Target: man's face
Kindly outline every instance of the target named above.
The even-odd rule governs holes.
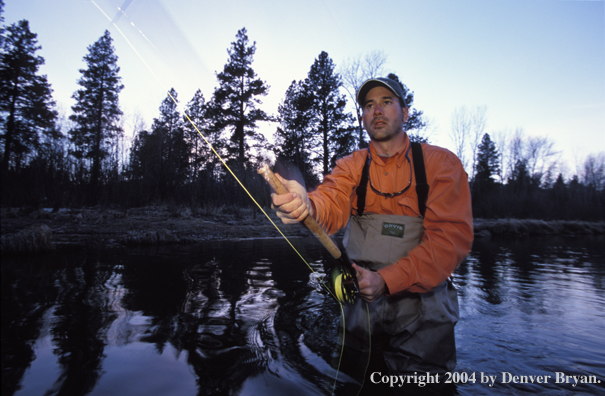
[[[408,113],[407,108],[402,108],[396,95],[388,89],[382,86],[373,87],[367,94],[363,108],[363,124],[371,139],[377,141],[388,141],[398,134],[403,132],[403,124],[407,121]]]

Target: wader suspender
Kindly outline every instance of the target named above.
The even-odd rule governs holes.
[[[426,210],[426,203],[428,198],[429,186],[427,182],[423,153],[421,144],[416,142],[412,142],[411,146],[413,158],[414,173],[416,181],[416,190],[418,198],[418,204],[420,213],[424,217]],[[362,216],[365,208],[365,201],[369,176],[369,167],[371,162],[370,149],[368,146],[368,156],[363,168],[360,183],[356,190],[356,193],[358,197],[357,206],[358,206],[357,215]]]
[[[425,216],[427,199],[428,199],[429,187],[427,180],[421,143],[416,142],[412,143],[411,142],[413,159],[414,170],[416,181],[416,190],[418,198],[418,204],[420,213],[423,218]]]

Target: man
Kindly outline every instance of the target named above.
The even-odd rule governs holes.
[[[287,224],[301,221],[310,214],[331,234],[346,226],[343,243],[357,273],[359,285],[359,297],[354,305],[345,306],[346,345],[364,352],[371,335],[371,352],[382,361],[383,375],[442,373],[454,370],[456,363],[454,327],[458,319],[457,296],[449,277],[469,252],[473,238],[471,202],[467,176],[458,158],[448,150],[422,143],[421,155],[414,153],[403,127],[409,116],[404,93],[400,83],[385,77],[367,80],[358,90],[357,99],[363,111],[363,124],[371,140],[369,148],[357,151],[338,161],[333,171],[316,191],[308,194],[299,183],[281,179],[291,193],[272,196],[273,205],[282,221]],[[418,173],[413,164],[420,168],[423,163],[429,188],[424,211],[416,189]],[[368,371],[364,380],[368,387],[380,377]]]

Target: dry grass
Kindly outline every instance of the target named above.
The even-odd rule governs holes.
[[[18,232],[14,234],[5,235],[1,236],[0,249],[3,253],[26,253],[47,252],[54,249],[54,245],[51,237],[52,233],[49,227],[45,225],[35,225],[31,227]]]
[[[147,207],[126,209],[104,208],[61,209],[56,211],[12,208],[1,208],[2,234],[1,253],[29,253],[76,247],[134,246],[195,243],[203,241],[248,238],[268,238],[279,237],[278,233],[258,209],[234,207],[230,205],[214,206],[183,207],[174,205],[160,205]],[[605,222],[524,220],[514,219],[475,219],[475,238],[506,237],[516,238],[537,235],[576,235],[605,234]],[[267,213],[287,236],[310,236],[304,228],[298,225],[283,226],[272,210],[266,209]],[[336,237],[342,237],[340,232]]]
[[[158,245],[175,244],[180,243],[180,239],[170,231],[166,229],[161,229],[163,230],[148,232],[132,232],[127,236],[123,240],[124,244],[131,246]]]

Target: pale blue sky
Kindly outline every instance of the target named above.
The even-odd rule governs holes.
[[[562,168],[568,177],[575,172],[576,160],[605,150],[605,1],[508,0],[415,0],[370,2],[335,0],[280,1],[94,0],[5,0],[5,24],[27,18],[43,49],[39,52],[47,61],[43,69],[53,86],[55,98],[67,114],[87,49],[108,28],[112,34],[125,87],[120,98],[122,107],[128,117],[138,111],[150,124],[169,87],[175,87],[182,103],[188,102],[198,87],[209,100],[216,85],[215,72],[221,71],[227,60],[227,50],[239,29],[246,26],[250,40],[258,43],[253,69],[272,87],[262,107],[274,115],[291,81],[304,78],[316,57],[325,50],[339,66],[346,58],[381,49],[388,57],[386,72],[395,72],[415,94],[415,105],[434,121],[433,142],[452,149],[449,132],[452,113],[458,107],[487,106],[487,132],[523,128],[527,135],[551,137],[567,165]],[[117,7],[126,5],[126,10],[117,25],[160,81],[149,70],[103,13],[113,19],[118,13]]]

